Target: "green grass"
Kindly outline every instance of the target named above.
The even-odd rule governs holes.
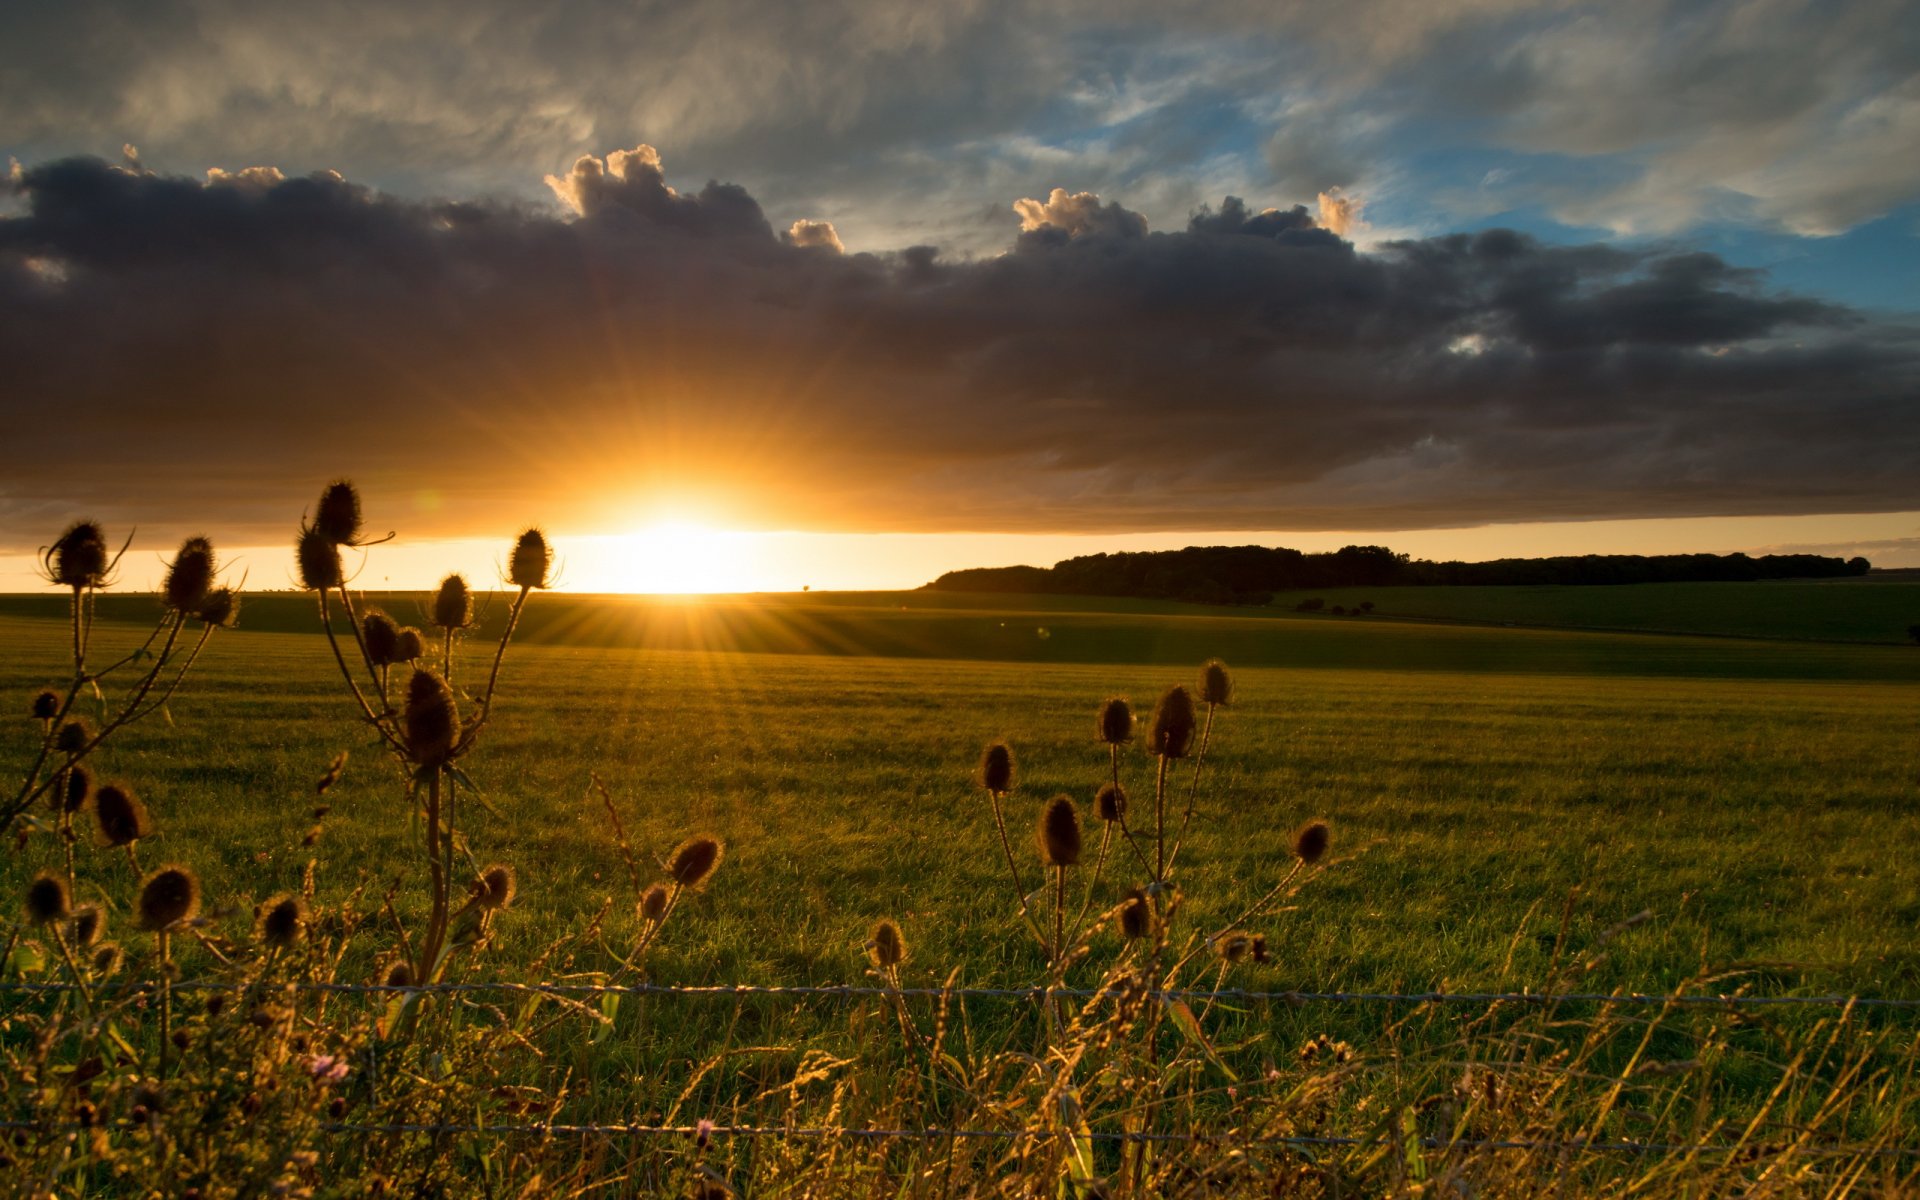
[[[1901,644],[1913,649],[1906,629],[1920,621],[1920,583],[1871,577],[1815,581],[1642,584],[1615,586],[1530,586],[1345,588],[1281,593],[1273,606],[1289,611],[1302,600],[1319,596],[1330,610],[1335,605],[1352,608],[1369,601],[1376,605],[1374,619],[1405,618],[1747,637]]]

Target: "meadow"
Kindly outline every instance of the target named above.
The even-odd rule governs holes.
[[[724,865],[647,957],[646,979],[665,984],[827,985],[867,980],[873,922],[896,919],[912,949],[897,978],[905,987],[1030,986],[1049,970],[1010,899],[987,800],[973,780],[982,744],[1004,736],[1018,755],[1019,785],[1007,803],[1019,853],[1046,797],[1072,795],[1097,838],[1090,801],[1109,768],[1094,716],[1106,696],[1129,695],[1142,714],[1216,652],[1234,665],[1235,702],[1217,715],[1192,842],[1178,868],[1184,917],[1203,930],[1228,919],[1287,875],[1294,829],[1320,817],[1335,830],[1333,861],[1263,922],[1269,961],[1221,967],[1220,981],[1261,992],[1536,991],[1580,959],[1579,991],[1665,992],[1710,974],[1714,990],[1920,998],[1920,863],[1895,848],[1915,842],[1912,748],[1920,728],[1920,656],[1896,647],[1424,624],[1057,598],[934,597],[908,593],[680,601],[536,595],[512,650],[486,741],[462,765],[483,796],[464,826],[473,862],[511,862],[519,886],[472,978],[595,977],[640,925],[598,777],[644,865],[695,831],[725,840]],[[366,904],[400,877],[399,912],[418,926],[417,846],[400,775],[353,712],[323,636],[310,595],[250,597],[239,630],[217,636],[163,719],[132,726],[94,756],[95,771],[137,786],[159,827],[139,853],[196,869],[210,901],[243,925],[255,904],[311,880],[315,910]],[[564,1054],[581,1107],[598,1119],[742,1104],[813,1054],[857,1056],[888,1017],[786,998],[716,1006],[663,996],[612,1013],[614,1035]],[[1449,1053],[1473,1021],[1408,1006],[1256,1003],[1214,1013],[1221,1062],[1257,1076],[1324,1034],[1402,1062]],[[34,598],[0,604],[0,685],[22,698],[62,675],[67,627]],[[968,1035],[1001,1046],[1031,1037],[1033,1015],[1016,1002],[975,1002]],[[134,643],[152,597],[108,597],[94,636],[103,648]],[[136,882],[127,862],[98,852],[80,858],[81,891],[111,898]],[[456,685],[483,671],[504,600],[460,648]],[[339,979],[375,979],[387,948],[376,934],[341,952]],[[1758,1075],[1730,1067],[1714,1086],[1726,1115],[1757,1105]],[[44,830],[8,859],[0,886],[17,893],[49,846]],[[1767,1025],[1786,1040],[1827,1030],[1820,1010],[1781,1010]],[[1120,768],[1135,797],[1152,790],[1152,759],[1135,743]],[[1067,982],[1090,986],[1121,940],[1098,932],[1095,953]],[[762,1047],[753,1070],[689,1072],[691,1063]],[[4,760],[29,760],[35,732],[26,721],[6,725]],[[1115,850],[1097,907],[1119,901],[1131,864]],[[1905,1016],[1883,1010],[1857,1019],[1905,1038]],[[1433,1077],[1403,1066],[1383,1077],[1418,1093]],[[372,597],[409,622],[425,597]],[[322,799],[314,786],[341,750],[348,765]],[[1348,1097],[1337,1111],[1365,1122],[1368,1101]]]

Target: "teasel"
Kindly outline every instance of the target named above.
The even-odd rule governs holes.
[[[305,589],[322,593],[329,589],[340,587],[344,581],[343,569],[337,547],[325,537],[317,527],[303,526],[296,543],[296,557],[300,581]]]
[[[215,628],[231,628],[236,625],[240,606],[240,594],[230,587],[220,587],[209,592],[195,615],[204,625]]]
[[[43,722],[52,722],[60,713],[61,699],[57,692],[45,688],[34,696],[31,706],[32,717]]]
[[[65,814],[70,815],[81,811],[94,796],[94,775],[84,764],[76,764],[68,768],[63,791],[56,799]]]
[[[1015,769],[1013,756],[1010,747],[1002,740],[990,744],[983,750],[978,775],[978,783],[991,794],[1004,797],[1013,790],[1015,782]]]
[[[285,949],[297,943],[305,936],[307,929],[307,912],[303,900],[294,894],[284,893],[269,899],[263,906],[258,918],[256,933],[258,940],[272,949]]]
[[[890,973],[902,963],[907,953],[907,944],[898,925],[893,920],[882,918],[872,928],[867,948],[870,960],[875,967]]]
[[[84,751],[93,740],[93,732],[87,722],[79,718],[72,718],[62,723],[56,733],[53,745],[54,750],[71,757]]]
[[[543,589],[549,587],[552,552],[542,531],[537,528],[528,528],[517,539],[510,558],[508,578],[513,585],[524,590]]]
[[[200,885],[197,875],[187,868],[174,863],[156,870],[143,881],[137,907],[139,929],[150,932],[165,932],[197,916],[200,903]]]
[[[1099,711],[1096,726],[1099,739],[1110,746],[1118,747],[1131,741],[1133,736],[1134,714],[1128,701],[1124,698],[1116,696],[1106,700]]]
[[[105,586],[113,560],[101,525],[93,520],[81,520],[70,525],[52,546],[42,551],[42,571],[49,582],[78,591]]]
[[[152,833],[151,820],[144,804],[130,788],[119,784],[107,784],[97,789],[93,804],[96,822],[105,844],[111,847],[128,846]]]
[[[493,911],[507,907],[517,895],[517,879],[512,866],[502,863],[492,863],[483,869],[472,890],[472,902],[481,909]]]
[[[1163,694],[1152,715],[1148,744],[1149,752],[1166,759],[1178,759],[1186,757],[1190,751],[1197,722],[1191,695],[1185,687],[1176,685]]]
[[[42,871],[29,883],[25,897],[25,910],[28,921],[34,925],[43,925],[65,920],[72,914],[71,893],[65,878],[51,871]]]
[[[667,865],[667,873],[680,888],[696,889],[702,886],[711,878],[725,853],[721,841],[709,836],[696,836],[685,841],[675,850]]]
[[[1253,938],[1248,934],[1238,931],[1231,931],[1214,938],[1214,949],[1224,964],[1236,965],[1248,958],[1253,950]]]
[[[1015,788],[1016,772],[1013,751],[1003,739],[989,744],[983,749],[976,775],[976,781],[989,795],[991,808],[1022,916],[1038,941],[1044,946],[1048,941],[1029,909],[1026,898],[1027,894],[1006,827],[1002,801]]]
[[[402,988],[415,986],[415,977],[411,965],[404,961],[397,961],[390,966],[383,977],[383,986],[391,988]]]
[[[162,592],[167,608],[183,617],[196,615],[212,590],[216,569],[215,553],[211,543],[206,537],[197,536],[184,539],[169,567],[164,580]]]
[[[1233,680],[1226,665],[1221,659],[1213,658],[1202,665],[1198,691],[1206,707],[1205,721],[1200,734],[1199,749],[1193,763],[1186,806],[1171,849],[1166,856],[1166,869],[1171,870],[1182,847],[1196,809],[1199,782],[1210,744],[1212,727],[1217,709],[1230,705],[1233,694]]]
[[[1147,895],[1143,889],[1136,887],[1129,890],[1118,914],[1118,923],[1122,937],[1128,940],[1135,940],[1145,937],[1151,932],[1153,911]]]
[[[1225,663],[1217,657],[1203,664],[1200,681],[1200,700],[1210,706],[1229,706],[1232,700],[1233,686],[1231,675]]]
[[[70,921],[75,945],[84,948],[91,948],[100,941],[107,924],[106,911],[96,904],[89,903],[73,908]]]
[[[1100,819],[1109,824],[1123,821],[1127,806],[1127,796],[1123,788],[1113,783],[1108,783],[1101,786],[1096,795],[1096,810]]]
[[[449,633],[465,630],[472,625],[472,601],[468,584],[462,575],[454,572],[443,579],[433,599],[429,620],[436,628]]]
[[[1293,835],[1292,846],[1295,856],[1305,865],[1314,865],[1324,857],[1330,845],[1330,826],[1323,820],[1315,820],[1302,825]]]
[[[362,526],[361,502],[356,489],[350,481],[342,479],[329,484],[323,492],[316,509],[313,527],[327,542],[335,546],[357,544]]]
[[[647,887],[642,894],[638,904],[641,915],[649,922],[658,922],[664,918],[670,906],[671,892],[664,884],[655,883]]]
[[[393,654],[396,662],[405,663],[412,663],[420,659],[425,653],[424,641],[420,630],[411,626],[400,628],[394,646]]]
[[[403,717],[403,727],[406,748],[412,760],[423,766],[438,767],[448,761],[455,748],[460,728],[457,710],[452,692],[442,680],[430,670],[416,668],[409,682]]]
[[[400,633],[399,625],[384,612],[378,609],[367,611],[361,622],[361,638],[368,659],[376,668],[387,668],[398,660],[397,652]]]
[[[119,969],[124,957],[121,947],[115,943],[104,943],[94,949],[91,964],[93,975],[103,978],[112,975]]]
[[[1078,812],[1071,797],[1063,794],[1055,797],[1043,808],[1036,830],[1036,837],[1043,864],[1053,869],[1055,875],[1053,936],[1050,945],[1050,959],[1057,969],[1065,954],[1065,880],[1067,868],[1079,863],[1081,852],[1081,833]]]

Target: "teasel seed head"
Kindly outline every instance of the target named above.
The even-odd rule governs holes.
[[[304,588],[315,591],[322,591],[340,586],[344,577],[338,549],[315,527],[302,526],[296,545],[296,553],[299,577]]]
[[[375,666],[389,666],[398,661],[396,653],[400,630],[396,622],[381,610],[372,609],[362,619],[361,636],[369,658]]]
[[[1233,692],[1232,678],[1226,663],[1215,657],[1203,665],[1200,678],[1200,700],[1208,705],[1225,706],[1230,705]]]
[[[81,718],[71,718],[63,723],[55,734],[54,750],[67,755],[74,755],[83,750],[92,739],[93,735],[89,725]]]
[[[685,841],[676,849],[668,863],[668,873],[682,888],[700,888],[713,874],[723,857],[724,847],[718,839],[708,836],[696,836]]]
[[[459,719],[451,689],[436,673],[417,668],[410,680],[403,715],[403,724],[407,748],[414,761],[424,766],[438,766],[446,762],[454,749],[459,734]]]
[[[67,919],[72,913],[71,895],[64,877],[51,871],[42,871],[29,883],[26,893],[25,908],[28,921],[36,926]]]
[[[94,796],[94,810],[97,824],[105,844],[109,846],[122,846],[130,844],[152,833],[151,821],[145,804],[125,785],[109,784],[99,787]]]
[[[163,583],[163,596],[169,609],[182,615],[197,615],[213,586],[216,564],[213,546],[207,538],[196,536],[184,540],[169,567]]]
[[[342,479],[334,482],[325,489],[317,506],[314,527],[327,542],[335,546],[356,544],[362,525],[361,503],[356,489],[350,481]]]
[[[1077,809],[1071,797],[1062,794],[1049,801],[1042,811],[1037,828],[1037,841],[1042,860],[1047,866],[1062,867],[1078,864],[1081,852],[1081,830]]]
[[[395,662],[411,663],[421,658],[425,652],[425,644],[420,630],[411,626],[400,628],[394,650]]]
[[[45,721],[50,721],[58,715],[61,703],[59,695],[51,690],[42,690],[34,696],[31,707],[31,712],[34,719]]]
[[[53,546],[42,552],[43,568],[49,582],[75,589],[104,586],[111,563],[111,556],[102,527],[95,521],[83,520],[70,525]]]
[[[274,948],[288,948],[304,938],[307,928],[307,913],[303,900],[292,894],[282,894],[268,900],[263,906],[258,920],[257,935],[261,943]]]
[[[1129,890],[1119,913],[1118,922],[1122,937],[1129,940],[1143,938],[1151,932],[1153,915],[1152,907],[1144,890],[1137,887]]]
[[[1163,695],[1154,709],[1147,748],[1154,754],[1171,759],[1185,758],[1190,750],[1196,724],[1195,712],[1191,695],[1184,686],[1173,686]]]
[[[467,629],[472,623],[472,601],[468,584],[462,575],[455,573],[448,575],[441,583],[432,603],[430,621],[436,627],[444,631],[457,631]]]
[[[639,901],[639,908],[642,915],[649,922],[660,921],[665,915],[670,901],[670,890],[663,884],[655,883],[646,888]]]
[[[1221,935],[1215,940],[1214,947],[1222,961],[1229,964],[1239,964],[1251,955],[1254,941],[1250,935],[1235,930]]]
[[[411,967],[406,961],[400,961],[392,964],[384,975],[383,984],[387,987],[410,987],[414,985],[414,975]]]
[[[1304,864],[1311,865],[1321,861],[1330,846],[1330,826],[1323,820],[1314,820],[1300,827],[1293,835],[1293,852]]]
[[[220,587],[209,592],[195,615],[205,625],[217,628],[231,628],[236,625],[241,601],[240,594],[230,587]]]
[[[512,866],[502,863],[493,863],[484,868],[472,889],[472,899],[478,907],[489,910],[502,909],[511,903],[517,892],[517,879]]]
[[[99,942],[105,930],[107,922],[106,912],[99,905],[90,903],[73,908],[71,919],[72,935],[76,944],[83,948],[90,948]]]
[[[123,960],[123,952],[117,943],[104,943],[94,949],[91,966],[95,976],[104,978],[117,972]]]
[[[907,945],[900,929],[893,920],[882,918],[872,928],[867,948],[870,960],[877,968],[888,969],[898,966],[906,957]]]
[[[1012,751],[1005,741],[997,741],[986,746],[983,751],[977,775],[979,785],[994,795],[1006,795],[1013,790],[1015,783],[1015,766]]]
[[[512,552],[509,567],[509,581],[520,588],[541,589],[548,587],[552,556],[551,550],[542,532],[536,528],[529,528],[518,537]]]
[[[198,913],[200,901],[200,882],[190,869],[177,865],[166,865],[151,873],[143,883],[138,902],[138,925],[143,931],[160,932],[191,919]]]
[[[1116,696],[1106,700],[1100,708],[1097,720],[1097,732],[1100,741],[1113,746],[1124,745],[1133,738],[1134,716],[1130,703],[1124,698]]]
[[[57,798],[66,813],[76,813],[84,808],[94,794],[94,778],[90,770],[83,764],[77,764],[68,769],[64,794]]]
[[[1101,787],[1096,796],[1096,810],[1101,820],[1110,823],[1121,821],[1127,809],[1128,798],[1123,788],[1110,782]]]
[[[1266,934],[1256,934],[1252,936],[1251,949],[1251,957],[1255,963],[1264,964],[1269,961]]]

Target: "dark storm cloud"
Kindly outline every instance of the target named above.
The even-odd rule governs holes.
[[[1920,337],[1842,307],[1769,289],[1764,278],[1698,252],[1548,245],[1506,230],[1391,243],[1364,254],[1299,208],[1256,212],[1230,196],[1174,232],[1153,232],[1121,203],[1062,192],[1018,205],[1024,227],[1003,256],[951,262],[927,246],[885,255],[834,253],[826,231],[775,233],[753,197],[726,183],[676,191],[650,147],[580,163],[550,184],[578,215],[492,203],[418,202],[381,195],[329,173],[289,179],[264,170],[195,181],[82,158],[30,166],[16,178],[17,216],[0,220],[0,361],[5,372],[0,516],[9,545],[32,547],[70,513],[279,536],[321,479],[342,471],[421,503],[413,532],[459,534],[528,514],[592,520],[596,498],[663,487],[741,491],[756,505],[737,515],[766,524],[911,529],[1094,530],[1408,527],[1499,520],[1905,509],[1920,483]]]

